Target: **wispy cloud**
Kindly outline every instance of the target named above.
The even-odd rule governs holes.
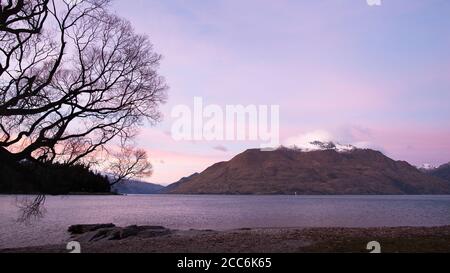
[[[223,152],[227,152],[228,150],[228,148],[222,145],[216,145],[218,146],[214,146],[213,149],[219,151]]]

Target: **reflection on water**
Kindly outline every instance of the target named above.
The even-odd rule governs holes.
[[[111,222],[121,226],[134,224],[143,225],[160,225],[177,229],[229,229],[247,227],[329,227],[333,226],[348,227],[407,226],[433,226],[450,224],[450,196],[259,196],[163,195],[105,196],[47,196],[45,217],[39,221],[28,225],[17,223],[18,211],[16,204],[16,197],[4,195],[0,197],[0,248],[59,243],[67,242],[68,236],[65,229],[71,224],[104,223]]]

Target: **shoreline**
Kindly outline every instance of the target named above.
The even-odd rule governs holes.
[[[358,228],[317,227],[313,228],[245,228],[222,231],[210,230],[172,230],[159,227],[132,226],[123,228],[115,227],[101,228],[96,230],[79,232],[72,236],[71,240],[80,241],[81,247],[81,252],[88,253],[224,253],[367,253],[371,251],[366,249],[368,241],[378,241],[381,246],[381,252],[390,253],[439,253],[450,253],[450,226],[424,227],[392,227]],[[0,253],[67,253],[66,245],[46,245],[42,246],[18,248],[0,249]]]

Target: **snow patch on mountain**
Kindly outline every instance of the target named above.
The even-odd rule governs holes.
[[[417,166],[418,169],[429,171],[427,170],[433,170],[437,168],[437,167],[433,165],[428,163],[425,163],[420,166]]]
[[[326,150],[334,150],[338,152],[348,152],[357,149],[355,146],[348,144],[342,144],[329,141],[323,142],[325,141],[311,141],[311,142],[300,145],[296,145],[290,146],[288,148],[302,151],[303,152],[317,151]]]

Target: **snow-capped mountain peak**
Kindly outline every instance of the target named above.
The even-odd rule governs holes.
[[[313,141],[299,146],[295,146],[292,148],[298,149],[305,152],[323,150],[334,150],[340,152],[345,152],[354,150],[356,147],[352,145],[349,144],[345,145],[339,143],[335,143],[330,141],[329,142],[317,141]]]
[[[437,168],[437,167],[433,165],[428,163],[425,163],[418,167],[419,169],[428,170],[432,170]]]

